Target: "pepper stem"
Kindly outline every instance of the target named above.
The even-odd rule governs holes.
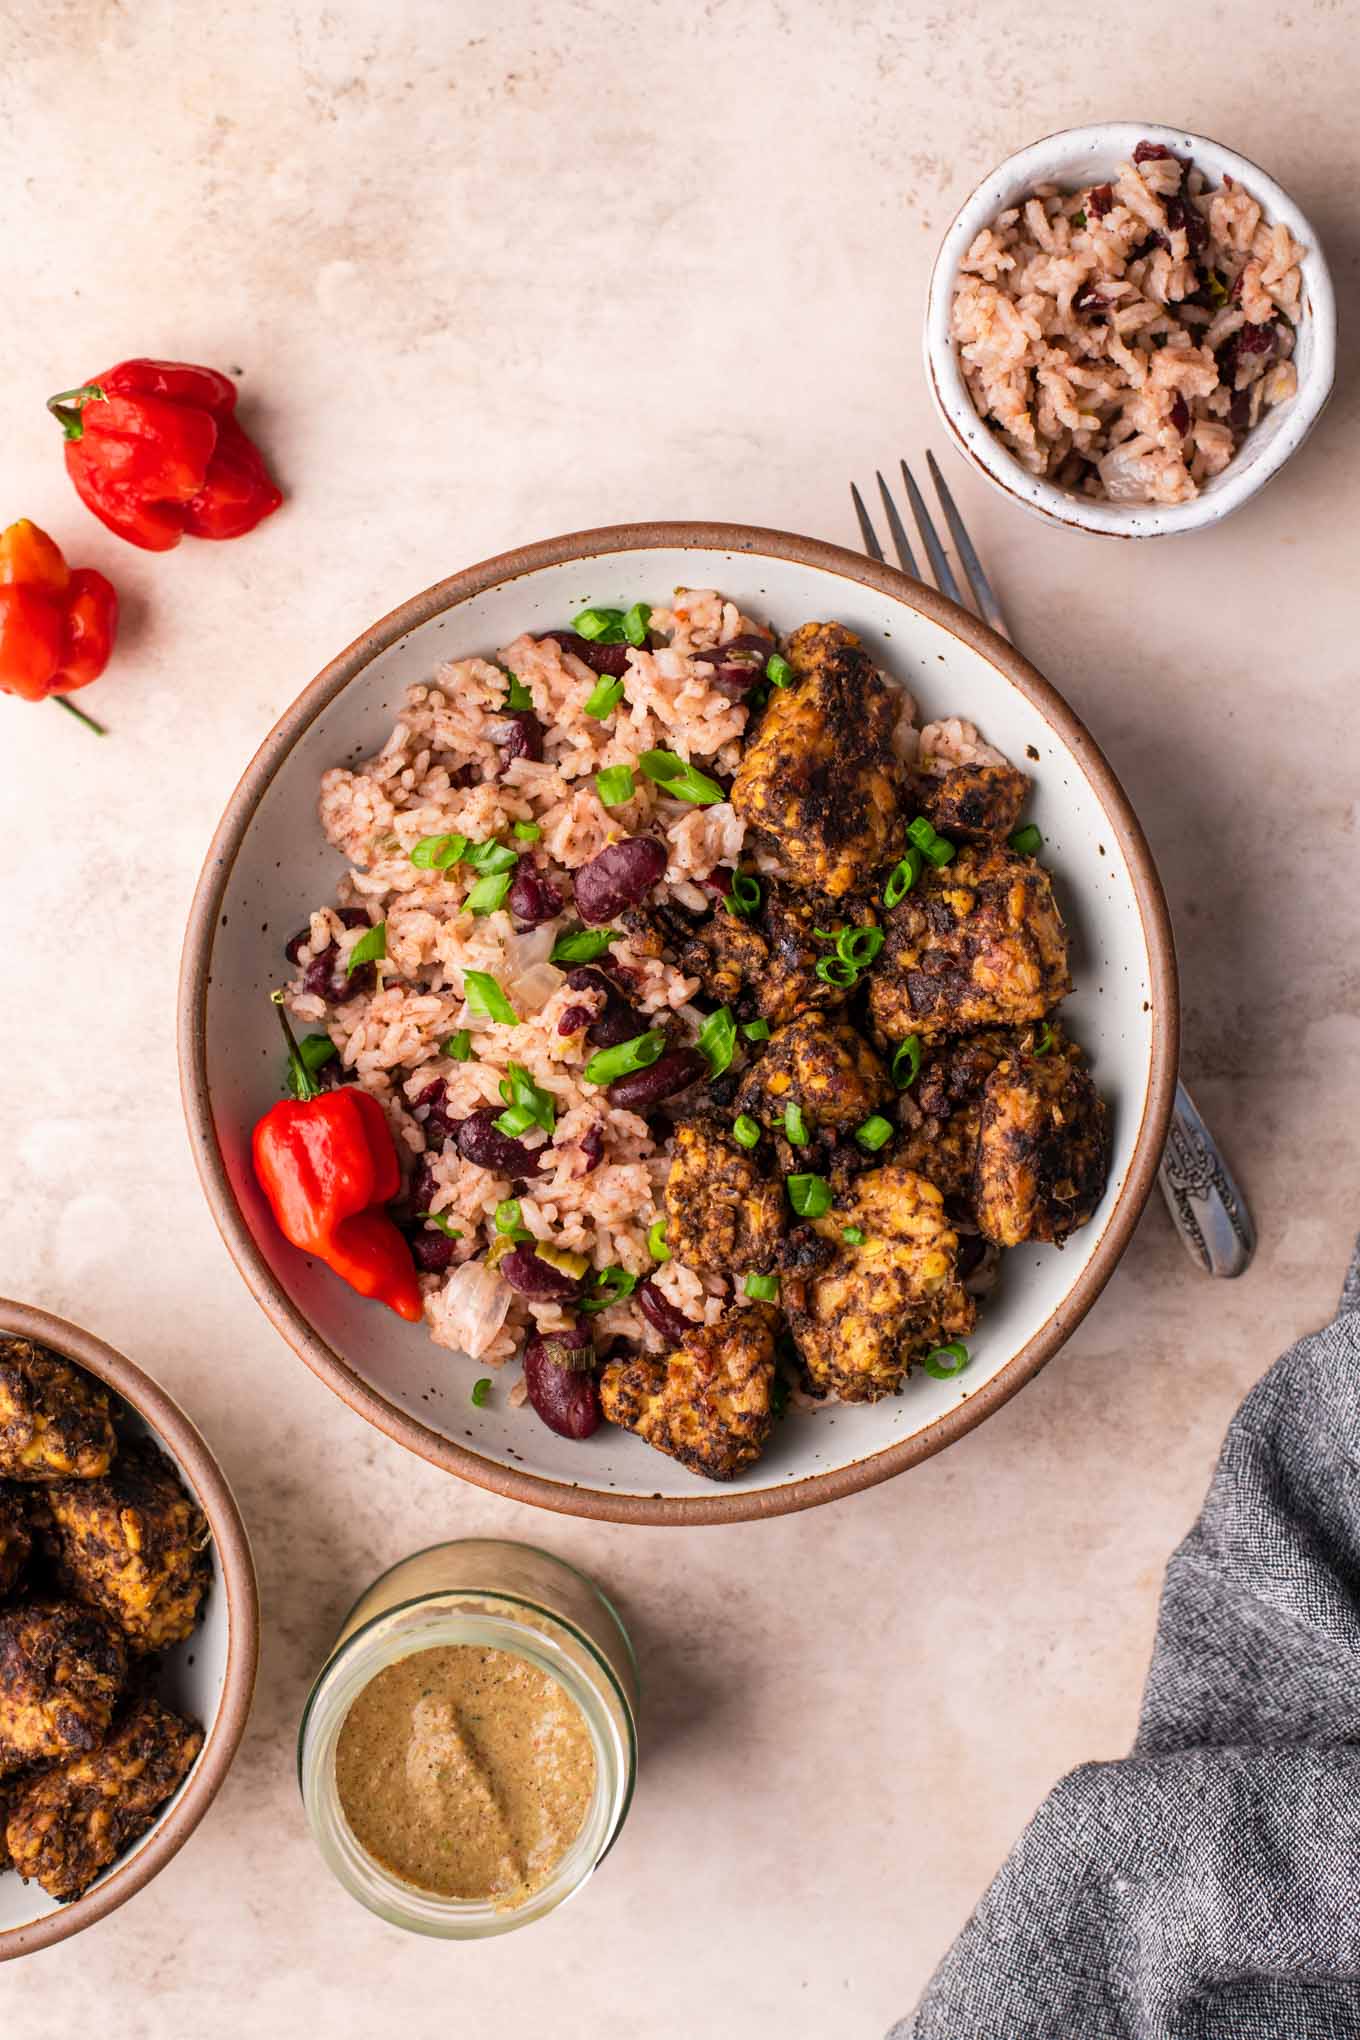
[[[77,442],[83,435],[83,407],[88,401],[102,400],[105,394],[99,385],[92,383],[58,393],[47,400],[47,408],[62,426],[65,439]]]
[[[107,728],[84,711],[78,708],[66,697],[58,695],[48,697],[96,734],[102,736],[109,734]]]
[[[269,995],[277,1011],[288,1047],[288,1063],[294,1095],[303,1103],[319,1096],[322,1088],[313,1078],[301,1054],[294,1034],[284,1010],[285,992],[276,990]]]

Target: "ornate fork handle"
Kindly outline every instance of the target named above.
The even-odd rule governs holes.
[[[1188,1251],[1211,1276],[1234,1277],[1244,1272],[1256,1249],[1255,1231],[1245,1200],[1184,1085],[1178,1081],[1171,1124],[1159,1171],[1159,1180],[1169,1211]]]

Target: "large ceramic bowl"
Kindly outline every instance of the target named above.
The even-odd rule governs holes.
[[[972,191],[944,235],[931,276],[923,334],[927,380],[945,424],[964,455],[1002,492],[1052,524],[1129,539],[1162,536],[1209,527],[1240,507],[1283,467],[1310,434],[1327,402],[1333,383],[1336,349],[1336,306],[1330,272],[1316,229],[1288,193],[1250,159],[1207,137],[1154,123],[1104,122],[1051,134],[1008,158]],[[1042,182],[1069,189],[1114,178],[1143,138],[1192,159],[1215,188],[1231,177],[1261,204],[1268,222],[1283,222],[1303,248],[1301,315],[1295,353],[1299,384],[1295,398],[1266,412],[1224,471],[1207,482],[1193,499],[1177,504],[1115,503],[1077,495],[1028,472],[974,409],[950,331],[951,306],[960,263],[977,234],[1005,208],[1019,204]]]
[[[1122,1253],[1154,1177],[1175,1084],[1177,985],[1166,908],[1147,845],[1126,798],[1091,737],[1051,686],[1008,644],[947,601],[891,568],[819,542],[743,526],[654,524],[613,528],[551,540],[462,571],[401,606],[340,655],[299,697],[264,743],[235,793],[209,853],[191,913],[181,972],[180,1053],[185,1108],[202,1182],[228,1247],[262,1307],[307,1363],[363,1417],[432,1461],[508,1496],[559,1510],[634,1522],[698,1523],[754,1517],[830,1500],[899,1472],[950,1443],[1001,1405],[1055,1352],[1098,1295]],[[782,631],[810,618],[842,620],[917,697],[925,716],[961,713],[1035,775],[1034,809],[1071,931],[1076,989],[1066,1009],[1113,1109],[1113,1170],[1100,1212],[1062,1251],[1039,1247],[1015,1253],[972,1341],[973,1363],[956,1382],[913,1378],[903,1394],[875,1405],[789,1413],[760,1464],[733,1486],[713,1487],[626,1433],[605,1426],[584,1444],[560,1439],[502,1395],[476,1409],[468,1394],[479,1367],[441,1350],[289,1247],[274,1228],[250,1169],[249,1129],[278,1095],[279,1036],[268,993],[286,974],[280,947],[317,901],[330,899],[342,868],[316,823],[317,785],[326,766],[369,756],[385,739],[409,684],[427,679],[440,661],[494,650],[521,632],[558,628],[584,604],[663,599],[675,585],[715,586]]]
[[[175,1464],[210,1524],[212,1576],[201,1620],[191,1637],[160,1661],[157,1688],[170,1706],[204,1726],[206,1742],[192,1769],[145,1835],[110,1866],[81,1898],[63,1906],[11,1872],[0,1874],[0,1960],[34,1952],[96,1923],[142,1889],[182,1847],[211,1805],[233,1760],[249,1715],[258,1655],[258,1605],[255,1571],[244,1527],[226,1480],[202,1436],[166,1392],[130,1361],[90,1333],[38,1309],[0,1298],[0,1333],[31,1339],[57,1352],[105,1383],[130,1414],[131,1427],[148,1433]]]

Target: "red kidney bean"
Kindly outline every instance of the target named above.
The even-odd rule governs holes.
[[[457,1243],[438,1230],[422,1229],[409,1235],[409,1243],[417,1269],[422,1272],[441,1273],[447,1270],[453,1260]]]
[[[407,1189],[399,1203],[398,1214],[412,1218],[430,1209],[437,1187],[432,1163],[427,1154],[421,1157],[414,1168]]]
[[[1073,298],[1073,308],[1076,313],[1093,321],[1104,320],[1108,312],[1109,300],[1098,290],[1089,284],[1084,284]]]
[[[523,1374],[529,1402],[543,1423],[558,1435],[577,1440],[588,1438],[597,1428],[602,1418],[595,1376],[589,1372],[570,1370],[554,1363],[544,1352],[545,1341],[534,1339],[526,1348],[523,1361]]]
[[[584,1029],[593,1017],[589,1008],[577,1005],[571,1005],[564,1009],[559,1018],[557,1025],[557,1031],[560,1036],[567,1037]]]
[[[667,855],[664,845],[653,837],[635,837],[613,842],[577,872],[574,880],[576,906],[582,920],[590,925],[604,925],[625,909],[640,902],[660,879],[666,869]]]
[[[634,1299],[647,1321],[667,1340],[677,1343],[694,1327],[694,1322],[678,1309],[648,1276],[636,1289]]]
[[[537,763],[543,759],[543,725],[531,711],[512,711],[499,718],[507,725],[506,733],[499,746],[503,763],[523,757]]]
[[[587,1168],[585,1173],[590,1173],[601,1164],[604,1154],[604,1137],[602,1128],[598,1124],[590,1127],[582,1137],[581,1148],[587,1160]]]
[[[695,1049],[683,1048],[666,1052],[653,1064],[616,1079],[608,1086],[607,1093],[611,1105],[634,1111],[643,1111],[684,1090],[707,1072],[708,1064],[703,1055]]]
[[[601,644],[587,640],[569,631],[555,631],[552,635],[563,653],[571,653],[598,674],[614,678],[623,678],[628,671],[627,656],[629,649],[628,644]]]
[[[461,1154],[476,1165],[512,1176],[528,1177],[536,1173],[540,1165],[537,1153],[518,1140],[504,1134],[493,1122],[499,1115],[496,1108],[488,1107],[475,1112],[457,1128],[456,1141]]]
[[[497,1271],[516,1293],[540,1301],[570,1302],[581,1294],[582,1279],[568,1274],[541,1258],[531,1244],[527,1243],[514,1248],[497,1263]]]
[[[1251,397],[1249,388],[1232,395],[1228,414],[1230,423],[1235,429],[1244,430],[1249,426]]]
[[[569,974],[567,984],[574,991],[590,990],[604,994],[605,1004],[590,1020],[587,1030],[587,1040],[594,1047],[611,1047],[633,1039],[646,1030],[644,1018],[622,995],[608,976],[600,969],[583,965]]]
[[[712,661],[714,665],[714,687],[730,697],[736,698],[745,693],[763,677],[769,657],[775,648],[772,641],[756,634],[747,633],[698,656]]]
[[[508,905],[513,916],[526,927],[534,927],[553,919],[563,911],[563,897],[556,887],[531,865],[522,860],[508,895]]]
[[[735,873],[732,867],[719,866],[714,868],[702,882],[705,887],[724,899],[730,894]]]
[[[1208,224],[1196,206],[1177,196],[1172,196],[1165,201],[1165,210],[1168,226],[1172,229],[1180,229],[1185,233],[1188,253],[1193,258],[1201,252],[1207,243],[1208,235]]]
[[[371,964],[360,965],[348,976],[340,961],[338,944],[331,942],[310,961],[304,973],[303,990],[321,998],[331,1004],[342,1004],[363,992],[373,990],[376,972]],[[346,929],[365,928],[370,925],[368,914],[359,907],[336,908],[337,917]],[[285,957],[296,966],[299,962],[299,951],[310,939],[310,925],[296,933],[285,946]]]
[[[1136,164],[1159,160],[1176,160],[1173,151],[1163,145],[1142,139],[1135,147],[1132,153],[1132,161]]]
[[[1190,430],[1190,413],[1184,394],[1178,391],[1173,401],[1170,414],[1171,423],[1176,431],[1183,436]]]
[[[424,1128],[428,1137],[432,1135],[441,1142],[457,1138],[459,1128],[462,1122],[451,1117],[446,1110],[447,1089],[444,1080],[435,1080],[417,1098],[412,1114]]]
[[[1112,209],[1115,202],[1112,184],[1105,183],[1092,188],[1088,194],[1085,209],[1096,218],[1101,219]]]

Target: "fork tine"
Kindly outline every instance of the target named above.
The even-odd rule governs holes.
[[[881,472],[876,470],[876,476],[894,545],[902,568],[915,579],[921,579],[920,571],[912,551],[908,537],[896,506]]]
[[[911,507],[939,592],[962,606],[962,595],[922,496],[906,463],[903,459],[900,466]]]
[[[871,522],[865,505],[856,485],[852,481],[851,491],[865,549],[869,556],[879,562],[885,562],[885,556]]]
[[[933,483],[980,614],[987,623],[1003,637],[1010,638],[1010,633],[1000,606],[982,567],[981,562],[933,454],[928,450],[926,457]]]

